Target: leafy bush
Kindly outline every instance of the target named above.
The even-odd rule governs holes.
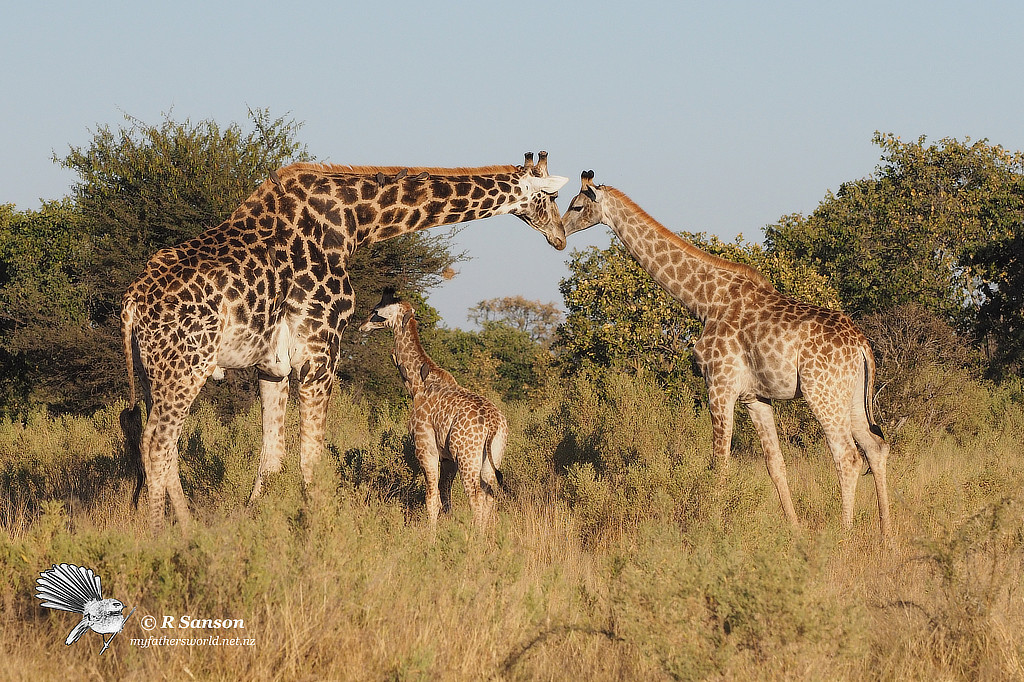
[[[422,507],[425,500],[425,489],[421,468],[415,456],[415,444],[407,428],[408,413],[404,410],[377,410],[369,425],[370,443],[364,446],[348,448],[342,456],[336,447],[330,448],[337,458],[337,472],[342,482],[353,487],[365,500],[400,501],[407,510]]]
[[[153,676],[185,665],[199,678],[284,678],[359,674],[376,679],[409,677],[535,679],[1018,679],[1022,673],[1024,607],[1017,584],[1024,563],[1019,445],[1024,434],[1024,401],[1019,383],[985,393],[996,420],[964,445],[946,433],[932,447],[908,449],[890,461],[896,532],[891,548],[879,549],[871,501],[860,495],[854,530],[838,533],[832,464],[824,459],[797,460],[790,475],[823,490],[796,500],[805,524],[799,533],[786,525],[762,463],[736,458],[719,490],[708,470],[711,426],[690,395],[668,399],[650,373],[609,372],[589,380],[577,377],[531,401],[503,404],[511,429],[504,467],[513,483],[489,529],[475,534],[463,514],[443,518],[434,543],[416,513],[421,473],[407,461],[406,403],[370,403],[344,390],[333,395],[328,411],[328,454],[319,473],[328,490],[314,502],[299,494],[296,409],[288,406],[286,464],[252,512],[241,509],[255,470],[259,437],[257,411],[225,421],[209,406],[196,407],[182,441],[182,466],[199,520],[187,534],[173,526],[153,538],[144,514],[129,509],[130,487],[123,479],[85,476],[119,454],[117,406],[88,419],[38,416],[0,425],[0,463],[12,462],[37,484],[22,495],[35,511],[0,531],[0,657],[29,677],[61,678],[92,668],[104,677]],[[41,610],[31,588],[40,570],[58,561],[77,561],[102,574],[104,590],[144,613],[243,618],[255,648],[174,647],[140,650],[127,630],[99,660],[88,646],[63,647],[68,615]],[[73,480],[90,505],[63,496]],[[721,506],[721,523],[708,509]]]
[[[910,303],[862,319],[861,325],[868,338],[872,340],[877,362],[876,387],[879,410],[878,416],[886,432],[894,435],[909,423],[912,431],[924,434],[950,433],[965,436],[975,433],[992,418],[989,408],[989,388],[982,383],[976,354],[965,345],[949,324],[919,304]]]
[[[631,525],[645,518],[669,517],[683,500],[698,474],[706,470],[709,456],[704,445],[708,440],[710,425],[706,417],[699,418],[692,395],[683,390],[671,401],[650,374],[610,371],[590,376],[577,375],[569,381],[557,413],[552,416],[556,429],[564,435],[554,454],[556,464],[566,472],[564,496],[578,514],[584,531],[594,539],[623,524]]]
[[[29,523],[40,511],[45,501],[53,499],[67,500],[87,510],[108,503],[109,499],[131,485],[134,478],[132,465],[122,459],[118,413],[125,405],[121,403],[97,412],[93,417],[62,416],[52,417],[40,410],[32,412],[25,421],[4,419],[0,423],[0,526],[10,529]]]

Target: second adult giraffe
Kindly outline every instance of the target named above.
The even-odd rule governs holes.
[[[259,495],[265,474],[279,470],[284,456],[284,420],[289,374],[297,372],[300,414],[300,467],[304,485],[308,487],[323,449],[326,408],[338,364],[341,334],[354,310],[355,295],[346,272],[346,260],[359,247],[417,230],[504,214],[514,214],[545,235],[552,247],[564,249],[565,241],[555,197],[568,178],[547,175],[547,153],[541,152],[537,165],[528,153],[525,165],[460,168],[355,167],[297,163],[274,173],[221,224],[182,244],[157,252],[123,297],[122,328],[131,392],[131,407],[121,416],[129,446],[139,448],[148,485],[151,521],[155,530],[162,525],[166,497],[180,522],[188,523],[190,516],[178,473],[177,441],[188,409],[209,376],[219,376],[224,368],[255,367],[259,373],[263,420],[263,444],[251,501]],[[144,431],[135,398],[133,365],[139,368],[149,415]]]
[[[611,186],[593,184],[593,170],[582,173],[581,189],[562,218],[566,236],[600,223],[610,226],[632,256],[656,282],[702,322],[704,328],[694,347],[694,354],[708,387],[715,461],[720,466],[728,460],[736,401],[745,405],[761,441],[769,472],[788,520],[797,523],[770,401],[803,396],[821,425],[835,463],[841,492],[843,526],[852,526],[855,489],[861,468],[857,445],[862,447],[873,474],[882,536],[888,536],[890,527],[886,469],[889,447],[873,420],[871,408],[875,363],[868,341],[845,314],[811,305],[780,294],[764,276],[750,266],[734,263],[704,252],[658,223],[624,194]]]

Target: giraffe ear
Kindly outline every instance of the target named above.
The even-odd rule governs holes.
[[[563,176],[555,176],[539,177],[527,175],[523,178],[531,191],[535,192],[539,191],[547,193],[555,193],[560,189],[568,182],[568,178]]]
[[[423,363],[420,368],[420,375],[421,381],[425,381],[429,375],[431,370],[430,366],[426,363]]]
[[[402,319],[402,325],[403,329],[406,327],[409,321],[414,315],[413,311],[409,309],[405,314]]]

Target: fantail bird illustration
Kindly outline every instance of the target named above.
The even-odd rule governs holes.
[[[100,634],[104,644],[101,653],[106,650],[115,635],[122,629],[125,622],[134,612],[134,607],[127,617],[123,615],[124,604],[115,599],[102,599],[100,578],[90,569],[70,564],[60,564],[42,572],[36,582],[38,591],[35,596],[44,600],[40,606],[82,614],[83,620],[73,628],[66,639],[66,646],[78,640],[89,628]],[[105,634],[110,634],[110,639],[104,638]]]

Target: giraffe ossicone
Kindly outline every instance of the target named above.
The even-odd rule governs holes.
[[[326,409],[338,366],[341,335],[354,309],[355,295],[346,271],[346,261],[357,248],[413,231],[505,214],[513,214],[544,235],[551,247],[564,249],[565,237],[555,196],[568,179],[547,174],[547,154],[541,151],[538,164],[529,153],[524,164],[462,168],[362,167],[298,162],[275,171],[224,222],[183,243],[157,252],[122,298],[123,344],[130,383],[130,407],[120,416],[128,450],[142,460],[134,499],[147,484],[152,528],[162,527],[167,499],[183,525],[191,518],[179,477],[177,443],[186,413],[207,379],[222,377],[225,369],[254,367],[258,370],[263,417],[260,462],[249,501],[258,499],[266,474],[280,470],[284,455],[284,420],[290,374],[298,383],[300,418],[300,471],[307,490],[323,450]],[[148,415],[144,428],[135,393],[135,369],[139,373]]]
[[[708,254],[661,225],[618,189],[593,183],[593,170],[581,174],[581,189],[562,217],[566,236],[600,223],[610,227],[636,261],[668,292],[704,325],[693,353],[708,387],[716,465],[723,465],[728,461],[736,401],[746,407],[761,441],[768,469],[787,519],[797,524],[770,400],[804,397],[822,427],[840,480],[843,527],[852,526],[855,488],[860,474],[859,444],[873,474],[882,537],[890,533],[887,467],[889,448],[872,416],[875,361],[868,341],[847,315],[784,296],[756,269]]]

